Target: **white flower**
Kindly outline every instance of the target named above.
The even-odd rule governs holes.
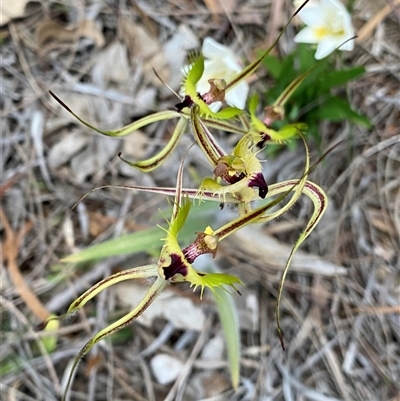
[[[317,50],[315,56],[316,59],[321,59],[325,57],[340,46],[340,50],[353,50],[354,44],[354,40],[345,41],[354,37],[354,30],[352,26],[351,19],[349,14],[342,3],[338,0],[320,0],[320,4],[308,4],[299,12],[298,16],[307,26],[297,34],[294,40],[299,43],[313,43],[317,44]]]
[[[215,41],[214,39],[208,37],[203,40],[202,52],[205,58],[204,71],[202,76],[196,86],[197,91],[202,95],[210,90],[210,85],[208,80],[213,79],[223,79],[227,82],[243,69],[242,68],[240,61],[236,56],[231,49]],[[225,96],[225,100],[229,105],[244,109],[246,104],[247,97],[249,90],[249,86],[244,80],[232,89],[227,91]],[[210,105],[210,108],[214,111],[218,111],[223,103],[219,102],[215,102]]]

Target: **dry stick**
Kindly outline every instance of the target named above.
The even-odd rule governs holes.
[[[368,306],[357,308],[354,310],[358,313],[363,314],[370,314],[374,315],[383,314],[400,314],[400,305],[392,306],[386,305],[388,306],[375,306],[377,307],[372,306],[368,307]]]
[[[188,377],[191,370],[193,366],[197,356],[203,346],[210,329],[211,325],[211,318],[209,318],[204,327],[188,359],[185,364],[181,373],[168,394],[164,400],[165,401],[170,401],[182,399],[181,388],[184,383]]]
[[[283,0],[276,0],[272,2],[270,16],[267,25],[268,28],[266,38],[265,47],[268,48],[271,46],[274,40],[273,38],[277,37],[279,34],[279,29],[281,25],[283,10]]]
[[[42,353],[42,357],[44,360],[48,370],[50,376],[53,382],[55,388],[58,394],[60,393],[61,389],[57,374],[53,363],[42,342],[36,332],[32,328],[30,323],[21,311],[11,302],[2,296],[0,294],[0,304],[3,308],[8,310],[10,314],[14,316],[26,327],[29,334],[37,341],[38,347]],[[31,366],[34,367],[34,365]]]
[[[42,90],[39,85],[37,81],[33,75],[30,69],[29,64],[21,47],[20,42],[20,37],[15,26],[12,22],[9,26],[9,31],[17,53],[21,66],[30,85],[32,90],[40,101],[51,111],[57,114],[54,105],[49,101],[47,96],[47,92]]]
[[[17,235],[15,235],[8,220],[1,207],[0,208],[0,219],[2,222],[7,236],[2,248],[3,252],[3,259],[8,261],[8,270],[12,281],[18,294],[27,306],[40,321],[46,321],[50,316],[50,314],[46,308],[31,290],[20,271],[17,262],[18,251],[25,235],[30,231],[34,224],[30,221],[21,228]],[[50,375],[53,380],[55,388],[59,390],[60,388],[56,373],[54,368],[43,345],[38,338],[36,338],[39,342],[39,347],[42,353],[46,358],[47,363]]]
[[[380,152],[389,147],[396,144],[400,144],[400,135],[396,135],[378,143],[371,147],[365,150],[362,154],[358,156],[352,161],[350,165],[336,180],[327,192],[327,195],[331,195],[337,192],[340,186],[345,180],[349,178],[356,168],[360,167],[368,158],[372,156],[376,153]]]
[[[6,239],[3,245],[3,258],[8,261],[8,270],[12,281],[15,287],[17,292],[26,305],[40,321],[45,321],[49,318],[50,314],[41,302],[31,290],[25,281],[23,276],[20,271],[17,262],[18,251],[24,237],[31,229],[34,224],[30,221],[22,228],[16,236],[13,231],[8,220],[0,206],[0,219],[3,223],[6,234]]]
[[[339,362],[336,353],[330,348],[326,348],[325,358],[327,367],[330,371],[334,382],[338,390],[345,401],[351,401],[352,398],[346,385],[346,381],[343,374],[341,366]],[[325,335],[322,329],[323,324],[320,311],[317,306],[313,306],[311,313],[312,313],[315,318],[315,322],[314,327],[321,348],[328,344],[328,340]]]
[[[147,401],[156,401],[156,398],[154,390],[153,381],[152,381],[150,372],[148,366],[145,362],[143,358],[139,358],[138,361],[141,371],[142,371],[144,383],[143,382],[145,389],[146,387],[147,395]]]
[[[391,5],[387,5],[383,8],[370,20],[358,31],[356,42],[361,43],[367,40],[371,36],[373,31],[379,23],[380,23],[393,11],[395,7],[400,6],[400,0],[394,0]]]
[[[354,174],[357,169],[361,167],[363,163],[367,161],[367,159],[377,153],[378,153],[391,146],[400,143],[400,135],[396,135],[376,144],[373,146],[367,149],[361,154],[356,157],[346,169],[335,181],[331,186],[327,192],[327,196],[331,196],[337,192],[339,188],[346,180],[350,178],[349,192],[353,187],[352,182],[355,176]],[[340,232],[344,220],[348,218],[349,213],[349,209],[348,205],[349,201],[349,194],[347,190],[343,203],[342,203],[340,215],[336,227],[333,251],[334,260],[339,260],[339,253],[340,241],[339,243]]]
[[[387,0],[387,3],[388,1],[390,7],[391,7],[393,12],[400,23],[400,8],[396,8],[397,5],[396,0]]]
[[[21,172],[16,172],[4,183],[1,185],[0,186],[0,198],[2,198],[7,191],[17,182],[18,182],[23,175],[23,173]]]

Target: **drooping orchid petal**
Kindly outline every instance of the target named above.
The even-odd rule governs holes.
[[[127,160],[119,155],[122,161],[135,168],[143,172],[149,172],[159,167],[172,153],[175,149],[178,144],[181,137],[187,129],[188,124],[188,120],[184,117],[180,117],[171,137],[167,144],[159,153],[152,157],[148,159],[136,162],[132,162]]]
[[[155,113],[144,117],[134,122],[116,130],[108,131],[102,130],[91,125],[80,117],[67,105],[57,96],[51,91],[49,91],[50,95],[66,110],[71,114],[79,121],[84,125],[93,130],[99,133],[107,136],[116,137],[120,137],[128,135],[141,128],[150,124],[158,121],[167,120],[180,117],[180,113],[174,110],[168,110]]]
[[[193,134],[199,146],[209,161],[212,166],[215,167],[219,158],[225,155],[225,151],[221,148],[211,133],[200,118],[200,107],[196,103],[191,109],[191,125]]]
[[[142,314],[151,304],[159,294],[167,286],[167,281],[160,278],[157,278],[150,287],[142,301],[138,304],[136,308],[115,322],[100,331],[94,336],[87,341],[75,358],[71,368],[71,370],[63,396],[62,401],[65,401],[69,388],[72,382],[73,376],[79,362],[90,350],[97,342],[123,328],[129,324]],[[100,291],[114,284],[119,281],[113,281],[114,277],[110,276],[98,284],[101,284],[103,288]],[[135,269],[131,269],[130,274],[123,276],[125,280],[138,278],[132,270],[137,270]],[[152,265],[149,272],[153,276],[157,271],[157,265]],[[79,306],[82,307],[84,303]]]

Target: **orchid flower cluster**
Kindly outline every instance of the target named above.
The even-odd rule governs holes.
[[[79,310],[90,300],[106,288],[125,280],[148,278],[151,282],[146,295],[136,308],[92,337],[84,346],[75,359],[73,371],[79,361],[97,342],[124,327],[140,316],[167,285],[179,282],[186,282],[195,289],[200,287],[200,296],[207,287],[217,296],[217,288],[232,288],[237,291],[236,286],[242,284],[240,279],[232,275],[200,272],[191,265],[200,255],[209,254],[215,256],[220,242],[245,226],[268,222],[283,215],[303,194],[312,200],[314,210],[304,230],[294,245],[286,264],[279,289],[276,312],[278,331],[282,346],[284,346],[279,316],[279,310],[283,284],[294,253],[317,225],[327,206],[327,198],[323,190],[316,184],[308,180],[308,176],[315,165],[310,167],[308,150],[302,133],[308,128],[302,123],[294,123],[275,130],[270,127],[272,123],[283,118],[285,103],[307,76],[309,71],[295,79],[282,93],[274,103],[265,107],[263,118],[258,115],[259,103],[257,95],[250,96],[245,109],[248,87],[246,79],[253,74],[278,41],[282,33],[272,46],[253,62],[242,69],[231,50],[210,39],[204,41],[203,52],[194,53],[190,55],[182,84],[182,95],[173,110],[158,111],[115,131],[104,131],[92,126],[77,115],[54,94],[50,94],[83,124],[103,135],[121,137],[129,134],[145,126],[163,120],[176,120],[175,128],[167,145],[158,153],[147,160],[137,161],[122,160],[142,172],[149,172],[159,167],[174,151],[182,135],[189,131],[193,134],[195,141],[208,160],[212,176],[204,178],[199,188],[183,188],[184,160],[178,170],[176,187],[115,186],[132,190],[149,192],[174,197],[173,208],[159,257],[156,263],[121,271],[102,280],[89,289],[72,303],[64,317]],[[263,175],[263,166],[257,155],[269,143],[284,143],[294,137],[302,137],[305,147],[306,159],[303,175],[289,180],[271,184],[266,182]],[[221,227],[202,227],[193,243],[183,249],[179,244],[178,236],[189,214],[193,200],[208,200],[217,202],[222,209],[225,204],[236,205],[237,217]],[[241,138],[231,150],[223,149],[212,133],[214,129],[239,134]],[[255,201],[261,201],[261,206],[255,207]],[[223,57],[215,57],[216,53]]]

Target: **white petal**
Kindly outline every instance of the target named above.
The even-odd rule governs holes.
[[[242,70],[242,67],[240,63],[236,59],[229,57],[224,57],[222,60],[223,64],[224,63],[226,70],[233,72],[238,72]]]
[[[218,101],[217,102],[211,103],[209,106],[209,107],[213,112],[217,112],[221,109],[222,105],[222,102]]]
[[[235,59],[235,56],[231,49],[219,43],[213,39],[209,37],[208,37],[204,39],[202,48],[202,52],[205,57],[205,58],[212,59],[220,59],[224,57],[232,58]]]
[[[204,70],[202,78],[207,75],[207,79],[214,78],[223,78],[223,76],[226,72],[227,69],[226,66],[221,59],[217,59],[209,60],[206,59],[204,65]]]
[[[330,9],[328,8],[334,9],[337,11],[345,11],[347,14],[347,11],[344,6],[340,1],[336,0],[320,0],[321,7],[325,9]]]
[[[354,48],[354,40],[349,40],[349,41],[345,43],[341,46],[340,45],[339,50],[344,51],[352,51]]]
[[[231,90],[226,93],[225,99],[226,101],[229,105],[237,107],[244,110],[246,103],[249,90],[249,86],[246,82],[242,82],[239,84]]]
[[[201,94],[207,93],[210,89],[210,84],[209,84],[207,79],[205,79],[201,78],[199,82],[196,85],[196,91]]]
[[[309,43],[313,44],[314,43],[318,43],[319,39],[316,35],[314,30],[308,27],[304,27],[294,38],[295,43]]]
[[[298,14],[300,18],[306,25],[311,27],[320,26],[325,24],[326,17],[326,12],[324,8],[320,6],[310,6],[306,5]]]
[[[333,37],[326,37],[325,39],[319,42],[315,56],[317,60],[324,58],[335,50],[336,50],[339,45],[337,41],[337,38]]]

